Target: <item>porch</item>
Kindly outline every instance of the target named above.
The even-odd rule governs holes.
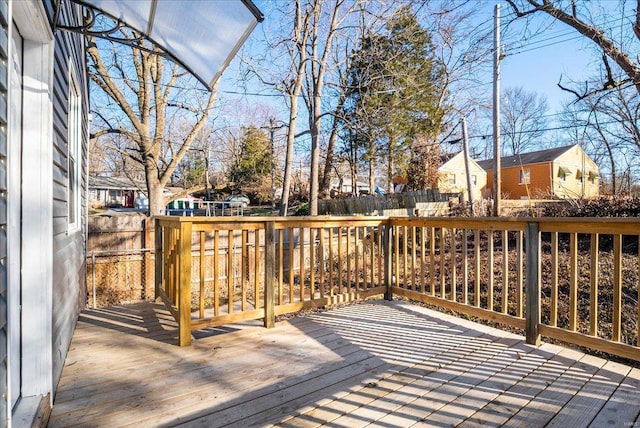
[[[329,426],[502,425],[632,426],[640,417],[640,369],[563,347],[540,343],[544,337],[640,362],[638,338],[640,260],[637,219],[483,219],[350,217],[274,219],[270,218],[236,218],[160,217],[155,221],[155,293],[165,305],[147,303],[83,312],[74,337],[54,403],[50,426],[174,426],[252,426]],[[506,326],[517,335],[401,301],[400,297]],[[325,312],[316,309],[366,298],[371,300]],[[276,323],[275,317],[303,310],[308,315]]]
[[[640,410],[640,370],[560,346],[547,344],[537,347],[525,343],[523,337],[400,301],[375,300],[278,322],[274,329],[266,329],[259,324],[243,323],[199,331],[191,347],[176,347],[179,332],[177,323],[163,305],[147,303],[82,312],[65,365],[49,424],[53,427],[174,426],[262,426],[307,427],[324,425],[338,427],[481,426],[638,426]]]

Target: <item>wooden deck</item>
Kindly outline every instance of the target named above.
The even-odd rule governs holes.
[[[256,324],[213,329],[186,348],[177,347],[177,326],[162,305],[143,304],[82,312],[55,399],[49,427],[187,426],[191,427],[254,426],[308,427],[324,425],[333,427],[492,426],[632,427],[640,425],[640,370],[557,346],[546,344],[538,348],[525,344],[522,337],[445,315],[403,302],[375,301],[280,322],[271,330]]]

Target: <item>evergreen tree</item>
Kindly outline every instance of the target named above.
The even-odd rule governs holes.
[[[229,179],[234,185],[234,190],[244,192],[250,194],[253,198],[261,201],[269,200],[271,189],[270,183],[271,169],[271,150],[269,137],[266,132],[253,126],[249,126],[248,128],[244,129],[241,144],[239,155],[229,171]]]
[[[350,131],[351,138],[348,143],[351,152],[358,152],[362,160],[369,163],[381,160],[385,165],[387,179],[390,184],[394,175],[406,175],[412,162],[424,165],[423,150],[413,151],[416,139],[433,141],[440,130],[443,113],[438,103],[439,83],[442,68],[433,55],[433,48],[429,32],[422,27],[410,7],[405,5],[399,8],[388,22],[382,34],[368,34],[361,41],[359,50],[352,54],[348,82],[349,90],[345,105],[344,124]],[[424,177],[410,177],[409,183],[423,183],[427,181]],[[426,169],[414,168],[413,174],[424,174]]]

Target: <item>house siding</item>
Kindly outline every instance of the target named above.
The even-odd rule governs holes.
[[[538,164],[532,164],[502,169],[502,195],[508,199],[535,198],[544,198],[550,196],[551,191],[550,170],[550,164],[546,162]],[[520,184],[520,170],[530,170],[530,182],[528,185]]]
[[[438,188],[441,193],[462,193],[464,200],[468,199],[466,170],[463,153],[459,153],[444,164],[438,170]],[[484,197],[485,189],[487,185],[487,174],[474,160],[470,160],[470,173],[472,177],[476,175],[476,184],[472,186],[472,197],[474,201],[478,201]],[[451,184],[449,180],[451,175],[455,176],[455,183]]]
[[[584,197],[589,198],[599,195],[599,179],[592,184],[589,182],[588,177],[589,172],[599,172],[597,165],[577,146],[553,160],[552,172],[555,194],[561,197],[574,198]],[[571,172],[563,181],[558,173],[560,167],[568,168]],[[582,176],[582,182],[578,179],[580,173]]]
[[[55,389],[58,383],[75,326],[80,312],[86,302],[86,203],[87,184],[86,175],[88,136],[88,94],[83,35],[57,30],[54,35],[55,39],[53,95],[53,225],[53,274],[52,327],[53,341],[52,345],[53,383]],[[81,124],[83,129],[80,148],[77,161],[81,165],[80,182],[80,218],[78,228],[69,229],[69,155],[69,113],[70,67],[75,70],[82,102]],[[70,2],[63,2],[59,19],[67,25],[78,25],[81,21],[81,9]],[[51,18],[53,11],[53,1],[46,0],[47,10]],[[73,61],[73,68],[69,62]]]
[[[8,312],[7,305],[7,236],[6,232],[7,226],[7,143],[6,126],[3,125],[0,129],[0,397],[4,397],[0,401],[0,425],[5,426],[8,418],[8,408],[6,399],[8,391],[8,380],[7,376],[8,368],[7,351],[8,347],[7,316]],[[0,0],[0,60],[0,101],[0,124],[6,125],[7,109],[7,71],[6,67],[8,47],[8,4],[6,0]]]

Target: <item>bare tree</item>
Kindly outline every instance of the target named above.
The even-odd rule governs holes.
[[[505,141],[505,145],[509,152],[504,155],[514,155],[530,151],[536,146],[538,138],[542,136],[545,132],[547,121],[545,116],[548,110],[546,98],[542,95],[538,94],[534,91],[528,91],[522,87],[511,87],[505,89],[501,96],[502,112],[500,127]]]
[[[197,89],[195,79],[189,79],[186,72],[166,61],[158,48],[146,43],[146,50],[136,49],[89,37],[88,50],[90,79],[102,94],[94,96],[92,105],[94,114],[97,118],[93,138],[109,134],[118,134],[126,137],[126,145],[110,147],[141,166],[144,170],[151,216],[159,214],[165,207],[163,190],[170,180],[177,165],[187,152],[191,144],[207,122],[216,97],[217,83],[211,92]],[[137,37],[130,33],[122,33],[126,37]]]
[[[601,52],[603,79],[595,88],[587,83],[578,88],[571,88],[558,84],[561,88],[575,94],[578,99],[582,99],[592,95],[625,85],[634,87],[637,93],[640,94],[640,58],[632,56],[633,50],[637,48],[637,44],[640,39],[640,2],[635,4],[635,11],[629,10],[626,0],[619,0],[619,10],[625,15],[629,15],[626,25],[613,28],[598,27],[589,18],[593,15],[588,11],[595,6],[590,2],[576,2],[575,0],[558,2],[553,2],[549,0],[506,0],[518,18],[525,17],[538,13],[543,13],[567,25],[583,36],[594,43]],[[613,64],[618,67],[622,74],[614,72]]]

